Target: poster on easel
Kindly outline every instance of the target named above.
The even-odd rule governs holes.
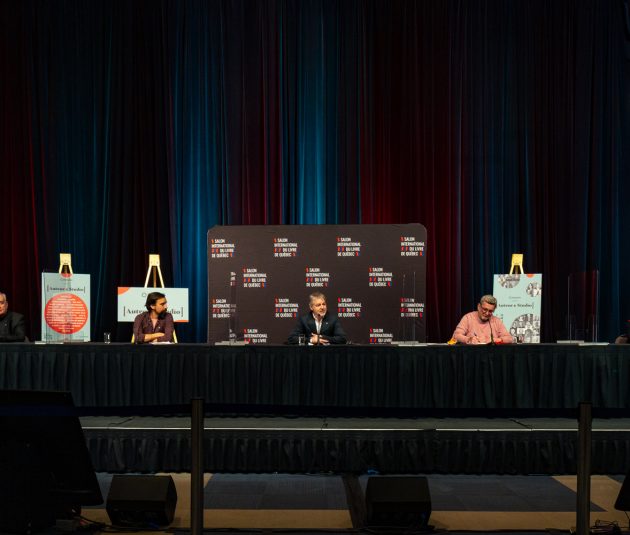
[[[168,312],[173,315],[174,322],[180,323],[189,321],[189,295],[188,288],[141,287],[118,287],[117,316],[117,322],[133,322],[138,314],[146,311],[145,304],[148,295],[152,292],[159,292],[165,294],[168,299]]]
[[[493,294],[498,302],[494,315],[501,319],[515,342],[522,343],[540,343],[542,288],[542,274],[529,274],[512,273],[508,274],[494,274]]]
[[[48,343],[63,342],[90,342],[90,275],[73,273],[42,273],[41,340]]]

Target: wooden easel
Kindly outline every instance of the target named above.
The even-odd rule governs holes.
[[[509,274],[513,274],[515,269],[519,269],[517,273],[521,274],[525,274],[523,267],[523,256],[522,252],[517,254],[512,254],[512,257],[511,266]]]
[[[71,262],[71,253],[60,253],[59,257],[60,259],[59,269],[58,274],[68,274],[73,275],[73,272]]]
[[[148,288],[149,287],[148,283],[152,275],[152,280],[153,284],[151,287],[155,288],[159,287],[163,288],[165,287],[160,267],[160,254],[149,254],[149,264],[145,281],[144,288]],[[174,343],[178,343],[177,336],[175,330],[173,330],[173,339]],[[157,285],[157,279],[159,275],[160,286]],[[132,335],[132,344],[134,340]]]
[[[153,275],[153,283],[152,287],[157,287],[157,276],[158,274],[161,286],[159,286],[163,288],[165,287],[160,267],[160,258],[159,254],[149,254],[149,265],[144,285],[145,288],[147,288],[148,284],[151,274]]]

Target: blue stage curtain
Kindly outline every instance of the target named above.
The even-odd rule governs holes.
[[[57,270],[59,252],[72,252],[75,271],[92,274],[92,334],[98,340],[106,329],[121,341],[129,338],[132,327],[115,323],[116,286],[143,285],[149,253],[159,253],[166,285],[190,287],[192,323],[178,328],[182,341],[205,341],[207,317],[206,230],[215,224],[422,223],[428,228],[427,330],[430,341],[447,341],[461,314],[473,308],[479,296],[492,289],[492,273],[508,271],[511,253],[524,253],[526,271],[544,273],[543,340],[563,337],[568,273],[596,269],[600,270],[601,339],[612,340],[630,317],[630,282],[627,278],[629,213],[630,35],[627,0],[445,0],[441,2],[334,0],[92,0],[8,0],[0,3],[0,172],[3,224],[0,287],[8,292],[12,308],[28,314],[31,338],[39,335],[41,270]]]

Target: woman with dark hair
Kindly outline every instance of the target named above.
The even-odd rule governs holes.
[[[141,313],[135,318],[133,330],[135,343],[173,342],[174,323],[172,315],[167,312],[167,303],[165,294],[158,292],[152,292],[147,297],[145,305],[148,312]]]

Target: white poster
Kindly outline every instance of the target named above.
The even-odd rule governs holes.
[[[166,297],[167,301],[167,311],[171,313],[175,322],[189,322],[189,314],[188,288],[164,288],[134,287],[118,287],[117,318],[119,322],[133,322],[136,316],[141,313],[147,311],[145,304],[148,294],[155,292],[163,293]]]
[[[42,273],[42,293],[41,340],[47,342],[90,341],[90,274],[76,274]]]
[[[495,315],[501,319],[515,341],[521,343],[540,343],[541,310],[542,292],[542,274],[495,274],[493,294],[497,299],[498,303]]]

